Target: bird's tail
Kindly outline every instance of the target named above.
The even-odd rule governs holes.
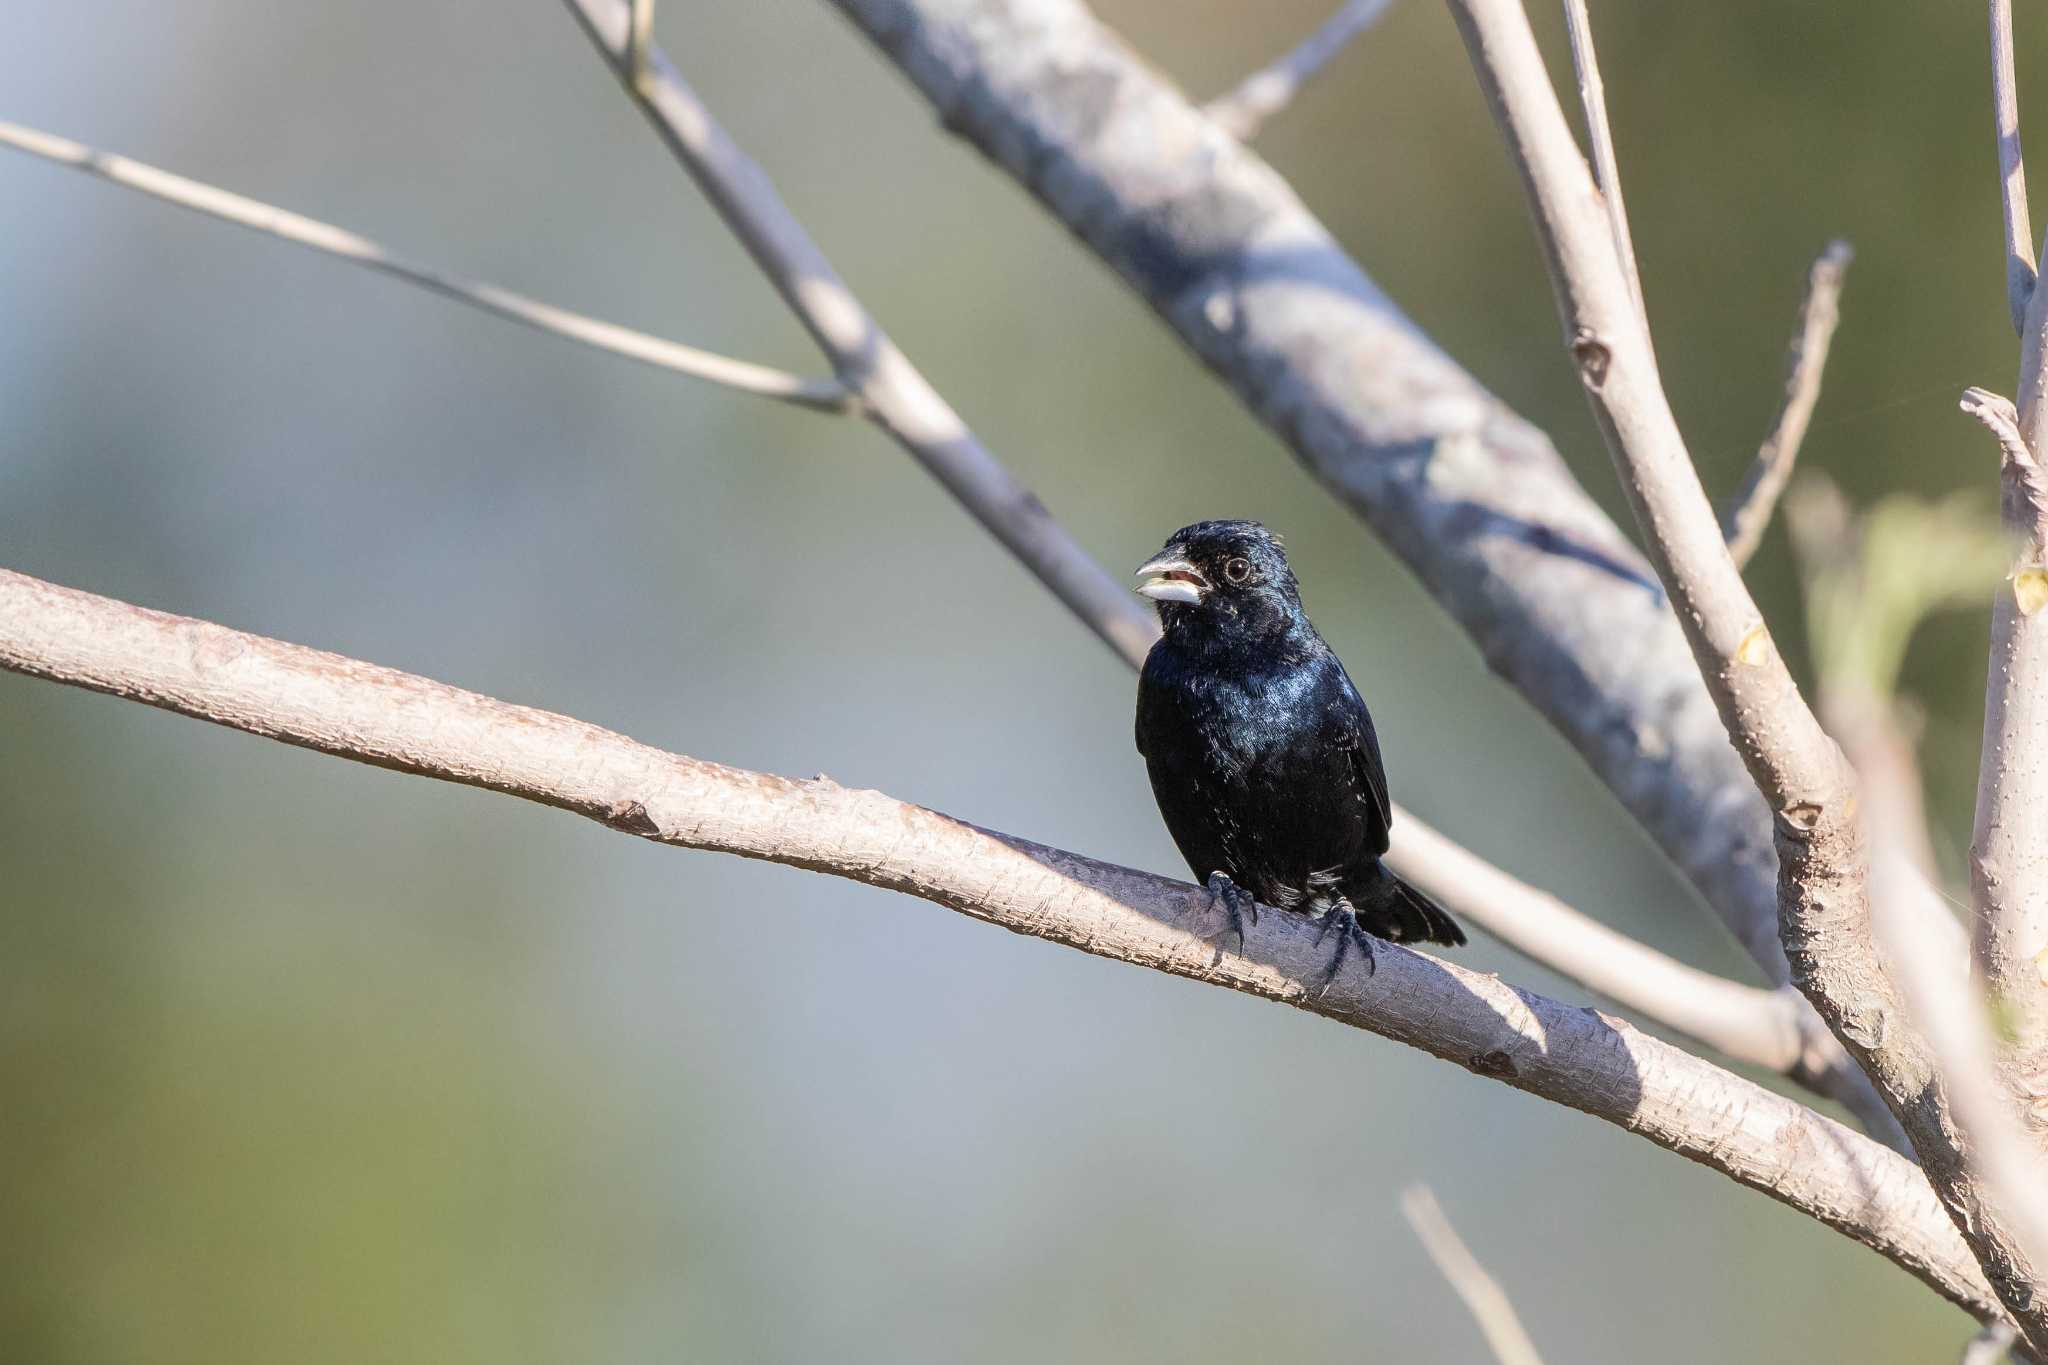
[[[1361,921],[1368,930],[1391,941],[1401,943],[1430,942],[1451,946],[1463,945],[1467,940],[1462,928],[1432,899],[1394,873],[1382,863],[1371,895],[1356,902]]]

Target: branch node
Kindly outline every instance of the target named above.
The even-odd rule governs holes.
[[[1569,345],[1583,383],[1594,392],[1600,391],[1604,385],[1611,367],[1612,351],[1609,345],[1590,329],[1582,327],[1573,332]]]

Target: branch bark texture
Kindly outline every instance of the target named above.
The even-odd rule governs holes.
[[[1864,1136],[1594,1010],[1571,1007],[1394,945],[1381,945],[1375,973],[1355,954],[1326,991],[1313,991],[1329,954],[1306,917],[1269,913],[1248,929],[1243,951],[1218,958],[1200,935],[1217,930],[1203,889],[1014,838],[826,779],[795,781],[662,752],[591,724],[501,701],[372,664],[140,608],[0,570],[0,668],[95,690],[354,761],[505,793],[584,816],[648,840],[778,862],[911,894],[1008,929],[1295,1006],[1384,1036],[1628,1129],[1794,1207],[1875,1249],[1981,1319],[1998,1313],[1989,1290],[1915,1165]]]

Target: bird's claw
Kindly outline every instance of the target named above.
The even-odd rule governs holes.
[[[1376,973],[1376,957],[1373,938],[1359,923],[1354,910],[1347,900],[1338,899],[1321,917],[1317,938],[1318,945],[1334,930],[1339,936],[1335,951],[1324,973],[1316,994],[1319,999],[1334,982],[1349,951],[1355,945],[1363,955],[1368,977]]]
[[[1241,954],[1245,945],[1244,923],[1247,919],[1255,926],[1258,921],[1258,905],[1256,899],[1237,885],[1227,874],[1219,870],[1211,873],[1206,884],[1211,900],[1212,913],[1220,910],[1224,920],[1222,929],[1212,938],[1204,938],[1214,946],[1214,956],[1210,964],[1211,969],[1221,964],[1225,951],[1223,945],[1234,932]]]

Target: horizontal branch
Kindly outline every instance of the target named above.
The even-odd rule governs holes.
[[[1251,74],[1232,90],[1204,105],[1204,114],[1239,141],[1251,141],[1269,120],[1291,103],[1301,89],[1359,35],[1376,23],[1391,6],[1392,0],[1347,0],[1299,45],[1269,65]]]
[[[655,367],[745,392],[827,412],[851,412],[857,404],[843,385],[832,379],[810,379],[691,347],[563,309],[490,284],[465,280],[396,256],[377,243],[356,233],[123,157],[12,123],[0,123],[0,144],[159,199],[369,269],[529,327]]]
[[[1355,953],[1325,991],[1305,987],[1320,980],[1329,954],[1308,917],[1270,912],[1248,929],[1242,953],[1215,956],[1200,934],[1214,931],[1205,890],[1015,838],[827,779],[796,781],[666,753],[587,723],[490,698],[372,664],[141,608],[0,570],[0,668],[111,694],[338,757],[518,796],[654,841],[772,861],[905,892],[1015,931],[1294,1006],[1371,1031],[1627,1129],[1793,1207],[1874,1249],[1980,1318],[1997,1312],[1987,1287],[1916,1166],[1886,1148],[1806,1108],[1593,1010],[1571,1007],[1396,945],[1380,944],[1373,973]]]

